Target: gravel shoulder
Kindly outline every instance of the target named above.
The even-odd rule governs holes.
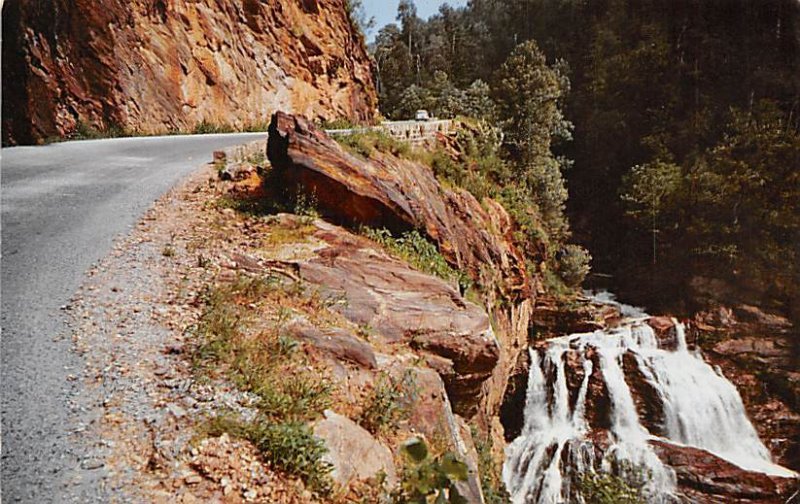
[[[300,484],[284,477],[279,478],[263,464],[251,446],[225,436],[204,440],[197,430],[207,415],[220,410],[242,411],[250,399],[225,383],[198,382],[191,363],[191,329],[201,315],[203,290],[221,270],[235,270],[235,264],[225,264],[225,246],[233,247],[226,217],[233,211],[209,210],[209,206],[227,191],[225,183],[218,182],[214,165],[205,165],[157,201],[127,237],[117,243],[109,255],[88,272],[89,277],[70,304],[77,351],[88,363],[82,378],[103,405],[98,420],[89,433],[101,455],[96,462],[111,502],[196,502],[220,499],[224,502],[308,502]]]

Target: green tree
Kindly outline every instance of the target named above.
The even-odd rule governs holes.
[[[673,212],[679,200],[683,179],[683,175],[680,167],[672,163],[657,160],[653,162],[633,167],[631,171],[624,180],[622,199],[628,206],[628,215],[632,216],[642,225],[649,228],[652,238],[652,257],[653,265],[657,263],[658,252],[657,250],[660,219],[665,212]]]
[[[368,36],[375,27],[376,23],[375,17],[369,17],[364,8],[362,0],[346,0],[346,6],[349,17],[354,24],[364,36]]]
[[[533,40],[518,46],[499,70],[494,94],[509,149],[516,163],[516,170],[521,182],[531,188],[535,204],[544,220],[545,226],[551,237],[561,241],[568,236],[568,227],[564,212],[567,191],[561,170],[568,164],[553,154],[552,147],[556,141],[570,139],[572,125],[565,118],[562,111],[562,102],[569,89],[569,82],[561,65],[548,66],[544,55]]]

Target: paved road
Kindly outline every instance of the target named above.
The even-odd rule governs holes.
[[[76,441],[75,433],[91,418],[91,412],[83,412],[87,401],[81,391],[80,380],[70,381],[69,375],[81,376],[83,362],[70,350],[71,342],[61,308],[82,283],[85,270],[108,253],[115,237],[128,231],[153,201],[194,168],[209,160],[213,150],[256,139],[263,134],[248,134],[139,138],[72,142],[40,147],[17,147],[0,151],[2,186],[2,340],[0,344],[2,355],[2,476],[1,485],[3,502],[82,502],[103,501],[100,471],[93,470],[90,449]]]

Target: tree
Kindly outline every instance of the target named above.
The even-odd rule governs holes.
[[[666,212],[673,211],[678,199],[683,180],[682,172],[680,167],[672,163],[657,160],[653,162],[633,167],[623,182],[622,200],[628,204],[628,214],[634,218],[643,225],[649,227],[652,237],[652,259],[654,266],[657,262],[657,236],[659,232],[659,218]]]
[[[368,16],[364,8],[362,0],[346,0],[346,6],[348,14],[354,25],[365,37],[369,35],[376,25],[376,21],[374,17]]]
[[[516,162],[517,174],[522,182],[532,189],[535,204],[541,214],[548,232],[558,241],[568,236],[568,226],[563,213],[567,192],[561,171],[567,163],[555,156],[551,150],[555,142],[570,139],[572,124],[564,118],[561,106],[562,101],[569,90],[569,82],[561,66],[548,66],[545,57],[533,40],[518,45],[499,70],[494,93],[507,144]]]

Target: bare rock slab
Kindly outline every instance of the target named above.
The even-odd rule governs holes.
[[[314,435],[325,441],[328,451],[324,459],[334,467],[331,475],[335,482],[344,486],[355,480],[365,481],[375,477],[382,473],[386,475],[386,481],[391,487],[398,481],[391,450],[379,442],[367,431],[351,420],[330,410],[326,410],[324,419],[317,423],[314,429]]]

